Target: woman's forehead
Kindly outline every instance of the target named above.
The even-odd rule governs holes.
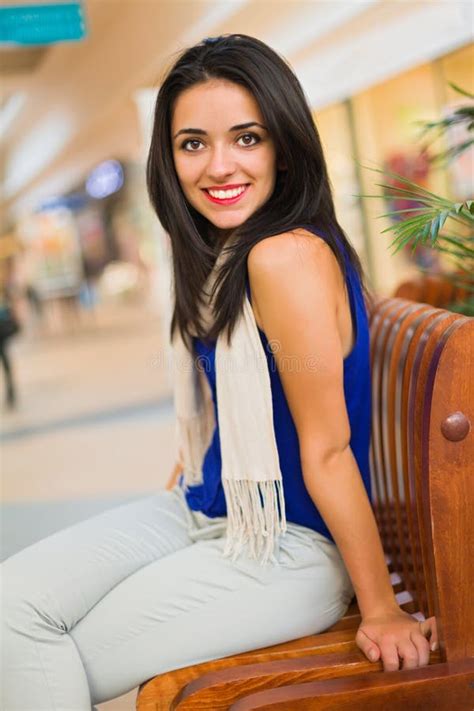
[[[201,128],[207,130],[229,130],[231,126],[252,121],[262,122],[263,118],[258,103],[250,91],[242,86],[226,80],[214,79],[197,84],[184,91],[177,97],[172,117],[172,134],[184,128]]]

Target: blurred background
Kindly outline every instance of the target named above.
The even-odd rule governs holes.
[[[383,213],[398,206],[383,198],[374,167],[390,169],[454,201],[472,197],[472,148],[452,165],[434,166],[428,152],[462,140],[462,127],[452,125],[428,150],[420,139],[419,121],[439,121],[468,100],[449,84],[474,92],[473,16],[471,3],[452,0],[93,0],[65,5],[38,3],[32,12],[33,1],[3,4],[0,10],[0,122],[1,138],[0,309],[3,313],[1,409],[2,559],[46,535],[107,508],[147,494],[164,485],[174,465],[174,429],[167,333],[170,314],[170,258],[168,241],[149,206],[143,177],[153,106],[162,75],[179,50],[206,37],[235,31],[259,37],[287,58],[304,86],[323,142],[334,191],[339,220],[362,258],[370,287],[380,294],[392,295],[400,284],[425,268],[440,269],[440,255],[428,249],[392,251]],[[360,197],[376,193],[380,200]]]

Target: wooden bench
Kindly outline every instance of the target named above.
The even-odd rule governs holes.
[[[454,711],[474,708],[474,567],[472,563],[474,540],[473,430],[474,416],[474,320],[423,304],[396,298],[378,300],[371,308],[371,345],[373,420],[371,454],[374,508],[392,581],[400,607],[420,618],[437,616],[441,649],[431,654],[428,667],[385,673],[380,662],[370,663],[353,641],[361,617],[355,599],[342,619],[325,632],[282,644],[162,674],[141,685],[137,700],[137,711],[224,711],[324,709],[448,709]]]

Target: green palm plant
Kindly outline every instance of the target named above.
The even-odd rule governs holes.
[[[459,202],[438,195],[397,173],[385,169],[365,167],[383,176],[387,179],[375,185],[383,189],[383,195],[363,195],[359,197],[409,201],[410,207],[383,213],[378,217],[389,218],[393,221],[382,233],[392,233],[393,240],[390,245],[394,253],[410,245],[413,252],[421,245],[431,248],[445,255],[450,266],[450,271],[444,276],[463,290],[465,295],[462,300],[449,305],[452,310],[474,316],[474,199],[469,199]],[[431,157],[430,163],[438,165],[446,165],[455,160],[474,144],[474,102],[460,107],[441,120],[429,122],[419,122],[422,127],[421,137],[431,133],[432,141],[453,127],[462,125],[466,130],[468,138]],[[449,84],[458,92],[472,101],[474,96],[453,84]]]

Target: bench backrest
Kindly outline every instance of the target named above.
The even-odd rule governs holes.
[[[374,508],[391,572],[402,579],[405,593],[413,598],[413,612],[421,611],[425,617],[436,615],[440,627],[441,653],[450,661],[474,655],[474,320],[439,308],[398,298],[377,300],[371,307],[372,423],[371,467]]]

